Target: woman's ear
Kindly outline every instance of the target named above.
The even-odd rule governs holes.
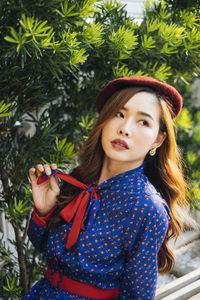
[[[163,132],[159,133],[156,140],[154,144],[156,146],[153,146],[157,148],[161,146],[167,136],[167,133],[166,132]]]

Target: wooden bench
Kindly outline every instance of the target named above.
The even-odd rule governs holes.
[[[186,275],[179,278],[167,284],[163,287],[157,289],[155,299],[158,300],[200,300],[200,268],[197,269],[191,272]]]

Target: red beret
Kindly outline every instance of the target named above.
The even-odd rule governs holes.
[[[147,77],[138,76],[134,77],[126,77],[115,79],[111,81],[105,86],[103,88],[99,93],[97,96],[97,108],[99,112],[100,112],[106,102],[112,95],[116,91],[124,88],[138,86],[136,87],[145,86],[150,87],[156,90],[163,98],[168,100],[171,103],[173,112],[174,113],[172,117],[174,118],[178,116],[181,111],[183,102],[183,100],[181,96],[177,90],[172,86],[168,84],[159,81],[151,77]]]

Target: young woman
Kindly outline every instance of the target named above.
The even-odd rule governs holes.
[[[37,165],[36,170],[43,175],[36,178],[34,167],[30,169],[33,197],[35,206],[29,229],[29,237],[36,249],[43,253],[46,259],[48,267],[46,277],[37,282],[23,299],[104,299],[154,299],[155,295],[157,279],[157,272],[169,272],[173,266],[174,258],[168,246],[168,240],[172,237],[177,238],[181,230],[181,222],[176,210],[177,204],[182,205],[185,201],[185,193],[186,185],[182,176],[181,162],[174,135],[173,120],[180,112],[182,107],[182,98],[174,87],[160,82],[150,77],[132,77],[116,79],[107,84],[99,93],[97,99],[97,106],[99,113],[99,117],[94,128],[80,153],[80,164],[69,176],[57,170],[57,165]],[[55,176],[62,178],[65,182],[59,189]]]

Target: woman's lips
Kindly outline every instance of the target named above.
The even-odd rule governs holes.
[[[116,149],[121,150],[127,150],[129,148],[127,143],[125,141],[118,139],[114,139],[116,140],[111,141],[112,146]]]

